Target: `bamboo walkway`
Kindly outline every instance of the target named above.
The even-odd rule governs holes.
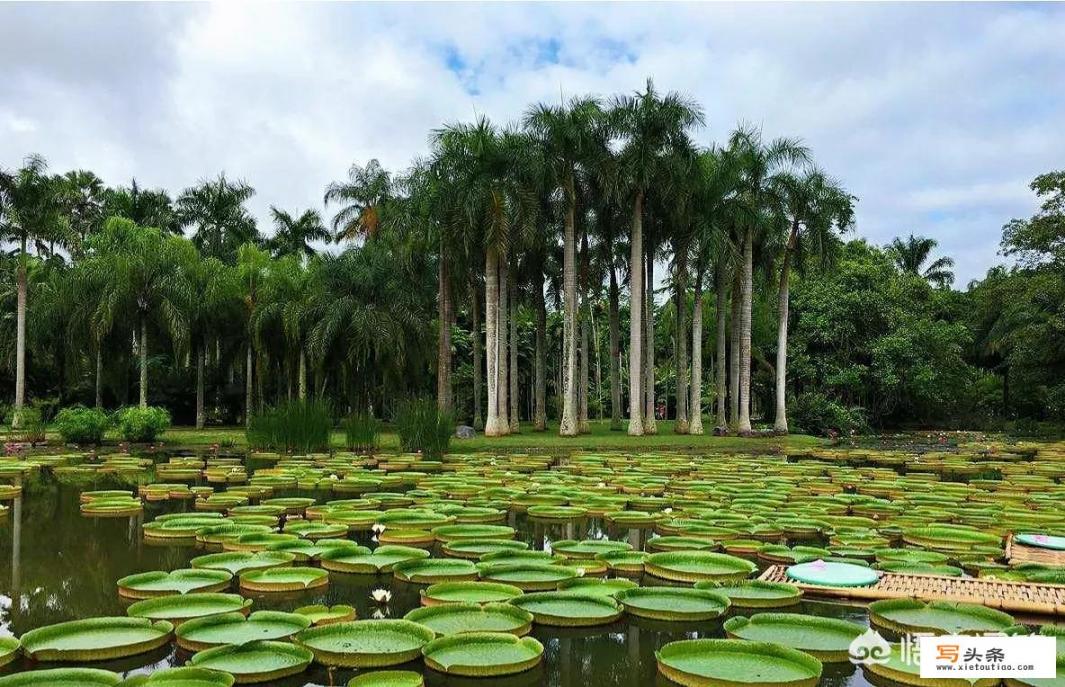
[[[938,600],[975,603],[1009,612],[1065,616],[1065,585],[1044,584],[976,578],[905,574],[884,572],[876,584],[866,587],[835,587],[804,584],[787,578],[785,565],[772,565],[758,577],[764,581],[789,583],[802,589],[808,595],[866,602],[894,598],[916,598],[927,601]]]

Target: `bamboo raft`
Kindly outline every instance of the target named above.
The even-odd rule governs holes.
[[[1051,566],[1065,567],[1065,551],[1056,550],[1031,546],[1014,542],[1012,533],[1007,539],[1005,552],[1006,560],[1012,565],[1030,563]]]
[[[786,574],[787,566],[773,565],[766,569],[757,579],[772,582],[783,582],[799,587],[807,595],[863,602],[899,598],[916,598],[926,601],[939,600],[974,603],[1009,612],[1039,615],[1065,615],[1065,585],[929,575],[903,574],[884,572],[877,583],[867,587],[835,587],[805,584],[789,579]]]

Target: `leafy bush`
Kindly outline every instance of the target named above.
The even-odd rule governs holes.
[[[350,450],[372,454],[379,446],[380,423],[368,412],[358,412],[345,419],[342,426],[345,434],[345,445]]]
[[[30,405],[23,407],[20,414],[21,422],[19,429],[12,427],[12,438],[18,441],[33,443],[43,443],[46,439],[46,432],[47,424],[44,411],[38,403],[34,402]],[[14,408],[9,411],[9,420],[14,424]]]
[[[847,434],[851,432],[865,432],[869,427],[863,411],[859,408],[848,408],[820,393],[810,392],[797,397],[789,414],[790,423],[797,429],[809,434],[824,435],[831,431]]]
[[[99,444],[109,423],[109,418],[103,410],[77,405],[60,410],[53,422],[64,443],[87,444]]]
[[[138,443],[154,442],[171,424],[171,414],[164,408],[151,406],[146,408],[134,407],[128,407],[116,412],[115,422],[121,437],[126,441]]]
[[[437,458],[447,452],[454,429],[453,416],[438,409],[435,401],[430,399],[418,399],[399,404],[395,412],[394,421],[399,437],[402,450],[410,452],[421,451],[426,457]]]
[[[328,449],[333,424],[331,411],[327,403],[321,400],[295,400],[283,402],[251,417],[247,431],[248,444],[255,450],[276,450],[303,453]]]

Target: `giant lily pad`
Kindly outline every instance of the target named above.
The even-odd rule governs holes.
[[[424,680],[421,674],[413,671],[393,670],[391,671],[376,671],[356,676],[347,683],[347,687],[424,687]]]
[[[889,646],[889,652],[884,660],[868,662],[863,665],[863,669],[873,675],[887,680],[888,684],[907,685],[911,687],[993,687],[999,682],[999,678],[984,678],[971,681],[967,679],[949,678],[920,678],[920,670],[919,661],[904,659],[901,645],[894,644]],[[1040,687],[1049,687],[1045,685]]]
[[[479,524],[457,524],[455,525],[446,525],[435,527],[431,531],[437,541],[446,542],[491,539],[512,539],[517,532],[512,527],[501,525]]]
[[[301,614],[270,611],[257,611],[246,617],[240,613],[229,613],[190,620],[179,626],[175,632],[177,644],[188,651],[198,651],[229,644],[243,644],[253,641],[286,639],[311,626],[311,619]]]
[[[323,538],[315,540],[303,539],[275,543],[268,547],[268,551],[279,551],[293,554],[297,561],[307,561],[318,557],[326,552],[340,549],[355,554],[365,555],[370,553],[370,549],[359,545],[353,541],[346,539]]]
[[[432,584],[449,581],[469,581],[476,580],[478,576],[477,566],[471,561],[463,559],[442,559],[427,558],[395,564],[393,568],[393,573],[396,579],[417,584]]]
[[[851,643],[865,632],[865,628],[860,625],[837,619],[790,613],[760,613],[749,618],[741,616],[731,618],[723,624],[727,637],[773,643],[806,652],[824,662],[843,662],[849,659],[848,649]]]
[[[512,600],[511,604],[528,611],[533,614],[536,623],[545,625],[565,627],[582,627],[609,624],[621,617],[623,609],[613,598],[602,595],[573,592],[540,592],[527,594]]]
[[[787,575],[790,579],[807,584],[823,586],[848,587],[856,587],[869,586],[876,583],[879,579],[877,572],[866,566],[849,563],[816,560],[811,562],[788,566]]]
[[[644,568],[647,573],[662,579],[687,582],[695,582],[707,580],[724,581],[733,581],[745,579],[758,568],[755,564],[747,560],[726,554],[703,551],[688,551],[684,552],[667,552],[652,554],[644,561]]]
[[[222,570],[236,575],[246,571],[272,568],[291,565],[296,557],[292,553],[264,551],[262,552],[229,552],[205,555],[194,558],[190,561],[191,567],[199,569]]]
[[[435,634],[431,629],[409,621],[388,619],[384,620],[365,620],[343,623],[336,623],[308,629],[297,635],[294,640],[299,645],[310,649],[319,663],[329,666],[364,668],[381,667],[401,664],[414,659],[420,655],[422,647],[434,638]]]
[[[790,584],[769,582],[761,580],[743,580],[745,581],[719,583],[710,581],[696,583],[695,588],[713,591],[727,596],[730,600],[733,607],[748,609],[762,609],[786,607],[799,603],[802,597],[802,590]]]
[[[117,674],[110,671],[86,668],[63,668],[61,669],[39,670],[18,673],[0,678],[0,687],[111,687],[118,684],[123,679]]]
[[[199,569],[191,568],[171,571],[154,571],[126,576],[117,581],[119,596],[132,599],[144,599],[175,594],[219,592],[229,587],[233,574],[223,570]]]
[[[506,603],[490,603],[486,604],[466,603],[456,603],[422,607],[411,611],[405,615],[404,619],[429,627],[439,636],[473,632],[504,632],[520,636],[526,635],[532,629],[533,615],[527,611]]]
[[[485,554],[507,551],[519,551],[528,549],[528,543],[509,539],[460,539],[455,541],[443,542],[441,549],[446,555],[458,558],[476,559]]]
[[[577,577],[577,572],[569,568],[543,563],[483,563],[479,565],[480,577],[484,580],[512,585],[526,591],[555,590],[560,582]]]
[[[509,675],[526,671],[538,665],[542,659],[544,648],[538,641],[530,637],[521,638],[505,633],[471,633],[445,637],[432,641],[421,649],[426,665],[433,670],[450,675],[476,677],[488,677]]]
[[[915,599],[889,599],[869,604],[869,615],[871,624],[879,628],[900,634],[921,632],[937,634],[981,634],[987,632],[1000,632],[1014,625],[1014,620],[1009,614],[977,604],[939,601],[925,603]]]
[[[258,641],[239,645],[229,645],[221,646],[196,653],[189,662],[190,666],[220,671],[233,675],[238,683],[253,683],[274,681],[304,672],[313,659],[312,653],[306,649],[287,642],[271,641]]]
[[[611,579],[588,577],[582,577],[563,581],[557,586],[560,592],[578,593],[584,595],[597,595],[615,597],[621,591],[634,588],[638,586],[636,582],[625,578],[609,578]]]
[[[240,574],[240,589],[255,592],[284,592],[301,591],[323,587],[328,585],[329,579],[328,571],[316,568],[298,567],[277,567],[250,571]]]
[[[378,547],[371,553],[367,554],[340,549],[320,554],[319,558],[322,568],[332,571],[361,574],[374,574],[391,572],[394,565],[405,562],[429,557],[429,552],[423,549],[398,545],[384,545]]]
[[[160,670],[147,675],[139,675],[121,682],[121,687],[231,687],[236,680],[232,675],[215,670],[193,667],[184,667]]]
[[[620,592],[615,596],[627,613],[635,616],[657,620],[676,621],[702,621],[718,618],[727,610],[730,604],[728,597],[711,591],[674,587],[637,587]]]
[[[247,613],[253,601],[245,599],[237,594],[226,594],[205,593],[186,595],[173,595],[151,598],[134,603],[127,608],[127,614],[132,617],[148,618],[154,620],[167,620],[176,624],[190,619],[233,612]]]
[[[6,666],[17,658],[21,645],[20,641],[14,637],[0,637],[0,667]]]
[[[593,558],[598,554],[619,551],[628,551],[632,549],[632,545],[626,542],[606,540],[585,540],[581,541],[571,540],[560,540],[551,543],[551,549],[570,558],[588,559]]]
[[[115,659],[151,651],[169,642],[174,626],[166,621],[155,621],[145,618],[121,617],[101,617],[67,622],[42,627],[24,634],[21,639],[24,653],[31,659],[42,661],[95,661]]]
[[[723,639],[698,639],[671,642],[655,653],[659,672],[670,680],[686,687],[814,687],[819,682],[822,671],[822,663],[806,653],[770,643]]]
[[[480,604],[505,602],[522,595],[522,590],[516,586],[499,583],[476,581],[463,581],[437,583],[421,591],[421,602],[423,606],[433,606],[442,604],[471,603]]]
[[[349,605],[339,604],[333,606],[319,605],[310,605],[297,608],[292,613],[302,615],[309,619],[313,625],[322,625],[339,622],[346,622],[356,620],[356,612],[355,608]]]

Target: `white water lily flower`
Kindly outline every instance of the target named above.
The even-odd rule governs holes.
[[[377,609],[373,611],[371,617],[374,619],[385,619],[386,615],[381,609]]]
[[[606,488],[607,486],[608,485],[604,482],[599,482],[597,486],[599,487],[597,488]]]
[[[577,567],[576,572],[577,577],[583,577],[585,574],[585,569],[583,568],[578,568]]]
[[[375,523],[371,529],[375,534],[379,534],[383,533],[386,529],[385,525],[379,523]]]
[[[383,589],[376,589],[371,592],[371,596],[374,601],[379,604],[386,604],[392,599],[392,594],[389,590]]]
[[[671,514],[673,511],[674,510],[670,507],[665,507],[662,512],[666,514]]]

